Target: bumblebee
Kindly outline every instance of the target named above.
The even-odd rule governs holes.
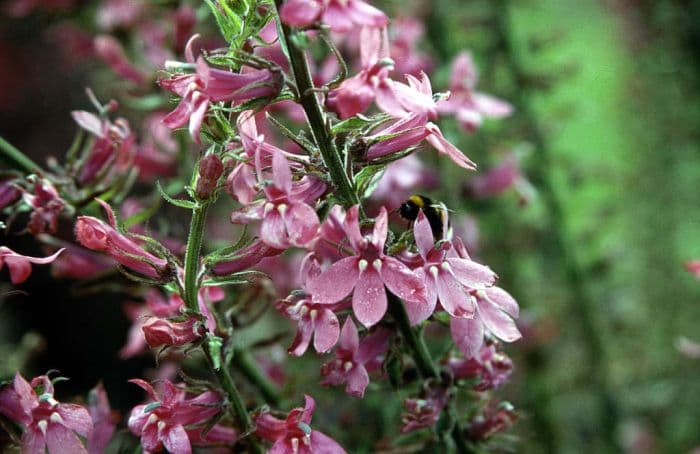
[[[434,202],[429,198],[422,195],[416,194],[411,196],[404,202],[403,202],[398,210],[400,216],[409,221],[413,222],[417,219],[419,211],[422,210],[430,225],[434,237],[436,241],[443,239],[443,233],[445,229],[445,223],[447,219],[447,210],[444,204],[439,202]]]

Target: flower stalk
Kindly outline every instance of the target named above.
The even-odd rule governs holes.
[[[36,174],[41,173],[41,168],[28,157],[18,149],[0,136],[0,155],[4,161],[14,168],[32,174]]]
[[[343,161],[333,142],[326,118],[317,98],[309,67],[303,51],[291,38],[292,32],[288,25],[280,23],[282,34],[280,38],[288,50],[288,56],[298,91],[299,101],[306,115],[311,131],[333,183],[337,190],[339,198],[346,208],[359,203],[358,197],[354,190],[350,178],[345,171]],[[281,7],[282,0],[275,0],[278,11]]]

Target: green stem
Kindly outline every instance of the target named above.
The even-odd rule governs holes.
[[[540,192],[550,218],[551,232],[551,245],[561,261],[563,275],[571,292],[572,308],[583,335],[587,362],[591,370],[592,386],[597,393],[599,404],[598,426],[608,449],[614,452],[620,451],[616,436],[618,425],[618,410],[607,377],[603,336],[594,319],[596,305],[589,291],[585,275],[576,258],[575,246],[566,227],[565,215],[555,189],[551,174],[553,167],[549,147],[531,106],[530,91],[527,86],[520,86],[526,79],[527,74],[521,65],[510,35],[509,12],[508,0],[497,0],[495,12],[496,31],[499,42],[499,48],[503,53],[512,76],[518,86],[514,93],[514,102],[530,133],[530,137],[536,147],[534,171],[532,175],[533,182],[540,188]]]
[[[388,310],[397,324],[400,331],[410,350],[419,372],[424,379],[432,378],[436,380],[440,378],[439,369],[434,362],[421,333],[411,327],[409,318],[402,301],[390,293]],[[451,400],[447,405],[446,411],[448,416],[453,424],[453,428],[450,434],[455,444],[455,448],[459,454],[467,454],[475,452],[473,448],[467,444],[464,438],[463,428],[461,427],[454,404]]]
[[[0,136],[0,157],[10,165],[27,173],[41,173],[41,168],[23,153]]]
[[[341,157],[334,144],[326,117],[318,101],[307,60],[303,50],[291,39],[292,31],[287,25],[281,24],[282,35],[280,39],[286,44],[290,63],[298,91],[299,101],[306,114],[310,129],[341,202],[347,207],[358,204],[359,200],[353,188],[353,184],[345,171]],[[282,0],[275,0],[278,10],[282,4]]]
[[[260,371],[252,357],[248,351],[238,349],[234,352],[233,361],[236,367],[241,373],[260,393],[266,402],[274,406],[278,406],[280,401],[280,397],[276,386]]]
[[[203,204],[193,209],[185,256],[184,271],[184,298],[187,308],[194,312],[199,313],[198,296],[198,285],[199,263],[203,235],[208,207],[207,202],[201,202]]]
[[[185,256],[184,279],[184,299],[187,307],[190,311],[199,314],[198,293],[198,280],[200,255],[208,206],[206,201],[199,206],[193,209]],[[247,435],[254,430],[254,425],[244,404],[241,396],[227,368],[223,367],[215,368],[214,364],[221,363],[214,360],[214,355],[208,343],[204,342],[203,349],[212,370],[225,393],[232,409],[232,415],[238,422],[242,431]],[[246,439],[253,453],[263,453],[263,449],[254,438],[250,437]]]

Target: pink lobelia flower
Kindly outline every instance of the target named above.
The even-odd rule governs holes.
[[[286,299],[277,304],[277,308],[285,317],[298,322],[296,335],[287,352],[299,357],[305,353],[313,336],[315,350],[319,353],[324,353],[336,344],[340,335],[340,327],[338,319],[334,311],[342,305],[336,304],[319,304],[313,302],[311,296],[302,291],[293,293]],[[305,283],[312,276],[319,274],[320,268],[313,256],[307,256],[302,264],[301,278]]]
[[[13,204],[15,202],[20,198],[22,193],[15,185],[16,180],[12,178],[4,178],[0,177],[0,209],[2,209]]]
[[[255,418],[256,435],[274,443],[268,454],[310,454],[314,453],[325,454],[342,454],[346,452],[338,443],[326,435],[310,427],[312,416],[315,409],[315,400],[310,396],[306,395],[304,408],[299,407],[291,410],[285,420],[281,420],[265,412]]]
[[[26,192],[23,193],[23,200],[33,209],[27,226],[28,230],[34,235],[42,233],[55,233],[58,227],[58,219],[65,206],[65,201],[61,198],[53,184],[47,180],[43,179],[37,179],[34,183],[33,194]]]
[[[394,294],[407,302],[414,303],[406,306],[409,312],[419,305],[425,305],[427,296],[424,283],[408,267],[395,258],[384,254],[384,247],[388,230],[388,221],[386,209],[382,207],[375,221],[373,233],[365,238],[361,234],[358,217],[359,206],[353,206],[346,214],[343,227],[350,245],[355,255],[338,260],[318,276],[311,278],[307,284],[307,289],[313,296],[313,301],[320,304],[329,304],[341,301],[354,289],[352,303],[353,311],[356,317],[364,326],[369,327],[377,323],[387,311],[387,298],[385,286]]]
[[[469,293],[469,289],[478,289],[493,285],[497,276],[487,267],[472,261],[468,258],[459,257],[453,248],[451,240],[442,242],[439,249],[435,247],[433,234],[429,222],[421,210],[414,225],[414,236],[419,253],[423,261],[422,267],[416,269],[416,274],[424,280],[427,291],[427,304],[421,305],[416,305],[409,302],[406,306],[413,307],[408,312],[411,323],[416,324],[428,318],[432,313],[439,298],[442,307],[453,317],[464,318],[470,318],[474,316],[476,310],[473,298]]]
[[[91,390],[89,396],[89,403],[88,410],[94,424],[94,428],[87,440],[88,454],[102,454],[110,441],[115,430],[116,424],[115,416],[111,409],[107,394],[102,384],[100,382],[96,387]]]
[[[339,343],[335,350],[336,358],[321,367],[321,374],[324,378],[322,385],[339,385],[346,382],[346,393],[356,397],[362,398],[369,383],[369,373],[380,368],[383,360],[382,356],[388,351],[390,331],[384,328],[380,328],[365,337],[360,342],[358,332],[352,320],[349,316],[345,322],[341,331]]]
[[[367,159],[376,159],[405,150],[418,144],[425,139],[441,154],[445,154],[460,167],[471,170],[476,169],[476,164],[467,157],[457,148],[446,139],[437,125],[427,121],[427,112],[412,113],[382,128],[373,134],[364,138],[365,142],[370,143],[366,156]]]
[[[19,254],[5,246],[0,246],[0,271],[6,263],[10,273],[11,282],[16,285],[25,281],[31,275],[31,264],[47,264],[53,262],[65,249],[61,249],[52,255],[44,258],[32,257]]]
[[[280,18],[286,24],[299,27],[306,27],[318,21],[325,23],[335,32],[347,32],[356,27],[369,27],[378,28],[385,27],[388,23],[388,18],[382,11],[361,0],[287,0],[280,9]]]
[[[513,364],[510,358],[503,353],[497,350],[497,343],[493,341],[489,341],[483,345],[477,355],[470,358],[450,358],[447,365],[452,371],[455,378],[460,379],[473,379],[478,378],[479,382],[474,385],[474,389],[478,391],[484,391],[497,388],[507,381],[511,374],[513,369]]]
[[[441,114],[453,114],[465,130],[473,131],[480,126],[484,118],[502,118],[511,115],[514,108],[508,103],[492,96],[474,91],[478,79],[476,68],[470,54],[466,52],[462,52],[454,59],[450,85],[451,96],[437,105]]]
[[[259,236],[268,245],[277,249],[285,249],[291,246],[303,247],[314,239],[319,227],[318,216],[312,207],[307,204],[308,191],[299,191],[298,185],[294,184],[289,162],[282,153],[274,153],[272,157],[272,184],[264,186],[265,199],[261,200],[232,213],[231,222],[236,223],[244,223],[254,220],[262,219]],[[262,180],[263,172],[261,161],[261,153],[256,154],[256,164],[258,179]]]
[[[382,110],[396,111],[399,107],[393,107],[398,104],[391,86],[392,82],[389,78],[389,74],[393,68],[393,63],[389,58],[388,40],[386,29],[363,28],[360,35],[360,53],[362,69],[358,74],[346,80],[336,89],[329,93],[326,103],[329,109],[337,113],[340,118],[347,118],[365,111],[375,99]]]
[[[207,444],[214,442],[220,442],[233,443],[237,437],[233,429],[217,426],[216,439],[211,439],[207,436],[202,436],[202,427],[196,428],[191,426],[201,425],[221,411],[222,399],[217,393],[210,391],[205,392],[189,399],[186,392],[167,380],[162,380],[162,395],[158,396],[150,384],[140,379],[128,380],[145,390],[153,402],[146,404],[138,405],[132,409],[128,422],[129,428],[133,434],[140,437],[142,447],[149,452],[158,451],[164,446],[171,454],[191,454],[193,442]]]
[[[135,241],[116,229],[116,220],[110,206],[101,200],[97,199],[107,213],[109,223],[90,216],[79,216],[76,223],[75,232],[77,240],[85,247],[92,250],[105,252],[122,265],[148,277],[159,279],[167,276],[170,272],[167,260],[156,256],[146,251]]]
[[[93,422],[87,410],[79,405],[59,403],[54,397],[54,387],[48,376],[41,376],[34,378],[30,384],[17,372],[12,384],[0,390],[0,412],[13,421],[23,426],[23,432],[21,442],[23,453],[32,454],[44,453],[47,448],[50,454],[59,454],[72,453],[79,454],[88,452],[76,434],[88,438],[93,430]],[[34,390],[38,387],[42,387],[42,391],[40,395]]]
[[[423,428],[434,426],[438,421],[443,410],[448,400],[446,391],[440,388],[438,389],[431,389],[426,397],[421,399],[413,398],[406,399],[404,403],[406,411],[401,417],[402,421],[401,433],[405,433]]]
[[[178,294],[171,294],[166,297],[156,289],[151,288],[147,290],[145,297],[145,305],[133,303],[127,303],[124,309],[128,318],[133,322],[129,330],[126,343],[119,352],[119,356],[123,359],[134,356],[142,352],[147,345],[143,327],[155,316],[155,320],[175,317],[181,314],[181,309],[186,305]],[[198,302],[200,311],[205,317],[206,328],[212,331],[216,329],[216,321],[209,308],[209,304],[223,300],[225,296],[223,290],[219,287],[209,287],[200,288],[198,295]],[[167,344],[172,346],[177,338],[173,337],[173,344]],[[155,325],[159,330],[162,326]]]
[[[142,85],[147,81],[147,76],[133,65],[128,59],[121,44],[114,37],[107,35],[100,35],[95,38],[93,43],[95,54],[118,75],[123,79],[128,80],[137,85]]]
[[[499,339],[505,342],[514,342],[522,337],[514,321],[519,315],[519,308],[517,302],[505,291],[497,287],[488,287],[488,288],[472,290],[470,293],[473,298],[475,310],[473,318],[451,318],[450,327],[453,340],[463,353],[468,357],[473,357],[478,355],[483,344],[484,331],[487,330]]]
[[[229,101],[240,103],[254,98],[271,96],[277,93],[281,89],[283,81],[281,74],[266,69],[256,70],[251,70],[241,73],[234,73],[224,70],[209,67],[203,58],[199,57],[196,61],[196,72],[192,74],[174,76],[168,79],[162,79],[158,82],[162,87],[175,93],[182,98],[176,109],[166,116],[163,120],[166,125],[171,128],[178,128],[189,122],[189,133],[198,144],[200,141],[199,132],[210,102]],[[195,62],[191,49],[192,38],[186,51],[186,55],[189,62]]]
[[[154,318],[150,319],[143,324],[142,329],[146,343],[152,348],[163,346],[183,346],[198,340],[204,336],[206,331],[202,322],[193,317],[189,317],[182,321],[175,321],[166,319]]]
[[[424,71],[430,72],[433,66],[433,62],[430,56],[419,51],[417,47],[417,43],[423,36],[425,31],[422,22],[410,17],[404,16],[404,17],[393,18],[390,29],[391,50],[390,54],[396,65],[395,72],[400,75],[407,74],[418,76]]]
[[[249,245],[237,251],[231,255],[222,258],[220,260],[207,265],[213,275],[218,276],[223,276],[232,274],[252,268],[265,258],[272,257],[282,254],[284,250],[271,247],[257,239]]]

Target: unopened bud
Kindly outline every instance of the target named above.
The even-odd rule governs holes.
[[[199,176],[196,187],[196,196],[201,199],[206,199],[210,197],[212,193],[216,188],[219,180],[224,171],[224,167],[220,158],[214,154],[210,154],[201,159],[199,166]]]

